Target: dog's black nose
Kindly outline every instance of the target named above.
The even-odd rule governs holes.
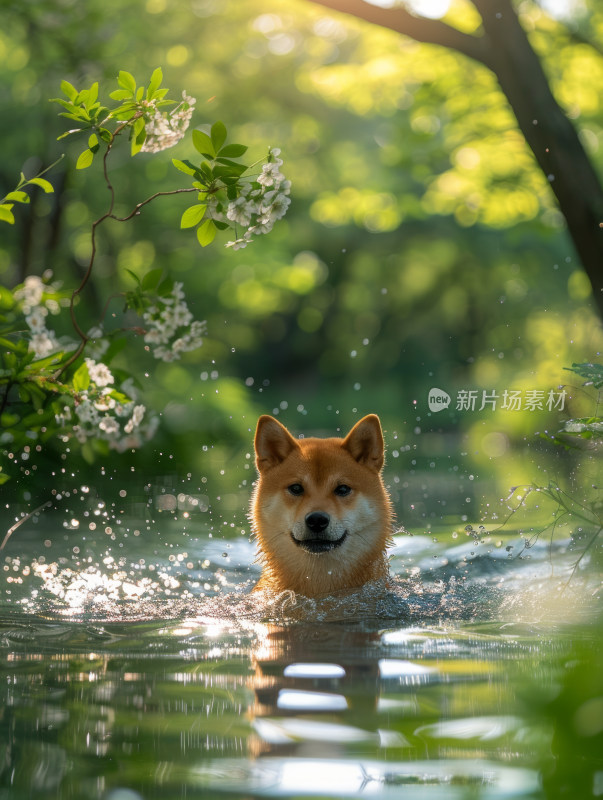
[[[305,522],[308,529],[313,533],[321,533],[328,527],[330,520],[329,515],[324,512],[319,511],[315,511],[306,515]]]

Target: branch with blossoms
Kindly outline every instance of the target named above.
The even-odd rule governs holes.
[[[77,310],[95,270],[101,227],[109,220],[124,223],[136,217],[147,205],[160,199],[195,192],[197,201],[183,212],[179,227],[194,230],[201,247],[211,244],[220,231],[231,230],[235,236],[224,245],[236,249],[247,246],[256,236],[267,233],[288,210],[290,185],[281,171],[282,162],[279,149],[269,148],[265,159],[248,166],[240,161],[249,148],[241,144],[227,142],[228,133],[222,121],[191,133],[197,161],[171,159],[174,166],[192,180],[189,186],[154,193],[134,206],[130,214],[120,217],[115,214],[117,192],[111,179],[110,164],[113,149],[127,136],[132,157],[141,152],[158,154],[178,143],[188,131],[196,100],[183,92],[178,102],[170,99],[159,68],[154,71],[147,86],[139,86],[131,73],[120,71],[117,89],[109,95],[114,107],[100,103],[98,82],[81,91],[65,80],[60,84],[64,96],[55,100],[73,126],[58,139],[84,134],[88,145],[77,155],[76,170],[91,168],[100,157],[102,180],[109,191],[108,206],[90,228],[90,257],[80,284],[70,293],[62,289],[48,270],[42,277],[33,275],[11,291],[0,288],[0,446],[8,460],[18,463],[54,437],[79,443],[85,458],[92,462],[96,454],[137,448],[154,435],[159,419],[140,402],[133,374],[109,365],[127,343],[126,333],[134,331],[157,360],[172,361],[202,346],[207,324],[192,318],[181,283],[175,283],[158,268],[141,277],[131,272],[136,288],[107,298],[101,318],[91,327],[81,325]],[[14,223],[13,206],[30,200],[24,188],[36,185],[51,193],[52,185],[42,174],[28,179],[22,174],[18,187],[0,200],[0,221]],[[141,317],[141,325],[109,331],[105,329],[105,314],[115,296],[123,298],[126,308]],[[57,335],[51,318],[67,310],[75,337]],[[0,463],[0,484],[9,479],[9,471]]]

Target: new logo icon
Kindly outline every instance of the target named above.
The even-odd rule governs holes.
[[[451,401],[451,397],[444,391],[435,387],[430,389],[428,397],[428,404],[430,411],[435,412],[441,411],[448,407]]]

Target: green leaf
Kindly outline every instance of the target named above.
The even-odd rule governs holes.
[[[95,459],[95,454],[94,449],[89,441],[85,441],[81,447],[81,453],[85,461],[90,465],[94,463]]]
[[[12,478],[8,475],[4,472],[0,472],[0,485],[2,485],[7,482]]]
[[[141,281],[138,275],[131,270],[127,268],[125,268],[125,272],[127,272],[135,281],[138,286],[142,285],[141,284]]]
[[[39,371],[48,366],[55,365],[61,360],[64,355],[64,351],[60,351],[39,359],[32,361],[26,368],[26,372],[30,373],[33,371]]]
[[[136,91],[136,82],[133,76],[129,72],[125,71],[120,71],[118,77],[118,83],[122,88],[130,91],[130,95],[133,95]]]
[[[72,84],[65,80],[62,80],[60,85],[63,93],[72,101],[78,96],[78,92]]]
[[[88,107],[94,106],[96,103],[98,98],[99,86],[98,82],[96,82],[90,87],[87,103]]]
[[[248,147],[244,145],[240,144],[231,144],[225,146],[219,151],[219,155],[223,157],[229,157],[234,158],[242,156],[248,149]]]
[[[71,102],[66,101],[61,98],[52,98],[48,101],[52,102],[57,103],[66,110],[70,112],[74,112],[76,110],[76,106]]]
[[[6,222],[10,224],[14,224],[15,220],[14,215],[11,210],[13,206],[12,204],[0,204],[0,221]]]
[[[27,183],[39,186],[43,189],[45,193],[53,193],[54,189],[52,185],[49,181],[39,177],[35,177],[28,180]]]
[[[15,300],[11,291],[7,288],[1,285],[0,286],[0,308],[7,310],[13,308],[15,305]]]
[[[105,128],[100,127],[98,130],[99,135],[102,140],[110,144],[113,138],[112,132]]]
[[[97,135],[93,133],[89,138],[88,143],[90,150],[94,153],[98,152],[99,146],[99,140]]]
[[[174,286],[174,280],[170,277],[166,277],[158,287],[157,289],[157,293],[160,297],[164,297],[169,295],[172,291]]]
[[[81,90],[73,101],[76,106],[85,105],[88,99],[89,95],[89,90]]]
[[[131,102],[130,103],[126,103],[111,111],[110,116],[113,119],[118,118],[120,121],[129,120],[137,113],[137,108],[135,103]]]
[[[157,67],[152,74],[149,86],[147,90],[147,100],[152,99],[155,92],[160,86],[163,80],[163,73],[160,67]]]
[[[77,170],[88,168],[93,163],[94,153],[91,149],[85,149],[80,155],[76,163],[76,168]]]
[[[226,140],[227,135],[226,126],[220,121],[218,121],[212,125],[211,130],[211,140],[217,153],[220,149]]]
[[[172,163],[177,169],[185,174],[190,175],[195,175],[196,169],[193,165],[188,162],[184,162],[177,159],[172,159]]]
[[[180,226],[182,229],[194,227],[200,223],[203,218],[206,208],[206,204],[197,204],[186,209],[181,218]]]
[[[76,371],[73,377],[72,385],[75,392],[79,392],[87,390],[90,384],[90,377],[87,364],[83,363]]]
[[[79,129],[71,129],[57,137],[57,141],[58,141],[76,133],[78,133],[82,130],[78,128]]]
[[[218,158],[217,160],[221,166],[214,167],[214,174],[218,176],[227,175],[235,175],[239,176],[246,171],[247,167],[243,164],[226,159]]]
[[[206,157],[215,158],[216,152],[212,139],[201,131],[194,129],[192,135],[194,147],[198,152]]]
[[[111,99],[119,101],[129,99],[133,96],[132,92],[126,89],[118,89],[110,93],[109,96]]]
[[[163,268],[158,268],[152,270],[145,274],[142,280],[142,289],[145,291],[149,291],[157,288],[161,279],[163,272]]]
[[[201,163],[200,168],[199,168],[202,174],[206,177],[208,181],[212,181],[214,176],[213,177],[213,172],[211,167],[208,162],[205,161]]]
[[[215,237],[217,230],[212,219],[207,219],[197,230],[197,237],[199,242],[202,247],[209,245]]]
[[[4,337],[0,337],[0,347],[13,352],[17,352],[19,348],[15,343]]]
[[[134,136],[138,137],[141,132],[145,127],[145,119],[141,116],[134,120],[132,127],[133,128]]]
[[[135,131],[135,135],[132,139],[131,146],[131,155],[133,156],[137,154],[141,150],[146,138],[146,132],[144,124],[144,120],[145,119],[141,118],[136,121],[134,127]],[[142,126],[136,125],[141,121]],[[140,128],[136,134],[136,127]]]
[[[88,115],[84,110],[80,109],[75,109],[74,113],[60,112],[59,116],[69,119],[71,119],[81,123],[84,122],[89,123],[89,119]]]
[[[5,200],[12,201],[22,203],[29,203],[30,201],[29,195],[25,192],[21,191],[13,191],[6,195]]]
[[[596,363],[586,362],[588,363],[572,363],[571,368],[564,368],[565,370],[572,371],[586,379],[586,383],[583,385],[592,385],[596,388],[600,388],[603,387],[603,365]]]
[[[30,393],[24,386],[20,385],[17,390],[18,392],[19,398],[23,403],[28,404],[31,399]]]

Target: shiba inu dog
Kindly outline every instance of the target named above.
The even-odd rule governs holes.
[[[384,443],[379,417],[371,414],[360,420],[344,438],[313,438],[295,439],[283,425],[271,416],[260,416],[255,435],[256,464],[259,476],[251,503],[251,518],[262,567],[262,575],[254,590],[281,592],[287,590],[312,598],[360,587],[371,581],[388,579],[388,566],[385,549],[392,532],[393,514],[390,500],[380,475],[384,462]]]

